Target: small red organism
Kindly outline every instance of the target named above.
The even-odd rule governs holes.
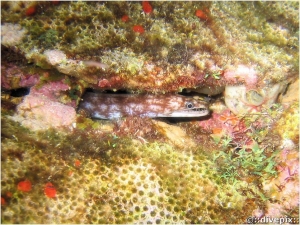
[[[74,164],[76,168],[77,167],[80,167],[81,163],[80,160],[75,160]]]
[[[103,80],[99,80],[98,85],[98,86],[102,88],[109,87],[111,86],[109,81],[106,79],[101,79]]]
[[[44,188],[44,193],[47,197],[52,198],[56,197],[56,193],[57,193],[56,189],[52,183],[50,182],[46,183],[46,184]]]
[[[195,15],[199,18],[203,20],[207,20],[208,18],[207,14],[202,10],[198,9],[198,11],[197,9]]]
[[[120,89],[122,89],[125,81],[121,78],[123,77],[117,76],[112,76],[110,79],[110,83],[112,87]]]
[[[150,14],[153,10],[152,6],[150,5],[149,1],[142,1],[142,4],[143,10],[146,14]]]
[[[33,16],[36,12],[36,6],[31,6],[27,8],[25,12],[26,16]]]
[[[9,199],[10,198],[14,195],[10,192],[7,192],[6,195]]]
[[[5,205],[6,204],[6,200],[2,197],[1,198],[1,206]]]
[[[128,22],[129,18],[129,16],[127,15],[123,15],[121,19],[123,22]]]
[[[18,190],[19,190],[23,192],[27,192],[31,191],[32,185],[30,181],[29,180],[25,180],[23,181],[22,181],[18,183],[18,188],[17,186]]]
[[[145,30],[144,30],[143,26],[139,25],[134,25],[132,29],[133,29],[134,32],[142,34],[142,32],[143,34]]]

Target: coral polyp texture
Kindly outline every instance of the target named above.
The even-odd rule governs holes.
[[[193,223],[212,223],[242,221],[249,215],[254,208],[244,205],[247,198],[237,191],[232,186],[220,181],[213,162],[200,152],[195,154],[175,148],[167,144],[152,143],[144,145],[139,142],[128,141],[127,143],[117,142],[115,147],[102,145],[103,139],[86,149],[83,133],[78,133],[71,137],[57,137],[53,144],[60,143],[58,147],[51,150],[50,146],[41,151],[36,149],[40,144],[45,146],[48,141],[41,136],[33,142],[30,132],[25,135],[20,132],[15,137],[20,139],[21,143],[14,143],[8,138],[3,143],[3,159],[2,170],[10,172],[2,174],[2,192],[8,200],[8,204],[2,206],[2,223],[9,223],[71,223]],[[26,178],[32,182],[32,189],[28,192],[22,192],[16,189],[18,182]],[[49,181],[54,185],[57,191],[56,197],[50,198],[43,193],[43,187]],[[255,186],[240,182],[238,186],[250,189],[255,192],[259,191]],[[224,212],[240,212],[235,216],[230,216]],[[90,151],[83,157],[79,156],[81,151]],[[73,144],[66,142],[68,138],[74,139],[77,136]],[[9,198],[4,194],[12,191],[13,196]],[[11,124],[5,123],[5,129],[11,129]],[[11,148],[20,156],[14,158]],[[44,136],[55,135],[49,132]],[[72,148],[76,148],[76,152],[72,153]],[[80,165],[74,163],[80,159]],[[49,151],[48,155],[43,151]],[[25,145],[27,149],[23,151]]]
[[[144,13],[141,2],[62,2],[55,4],[44,2],[38,2],[31,4],[24,2],[16,3],[2,2],[2,43],[6,46],[11,46],[10,42],[17,43],[14,47],[30,61],[44,68],[53,68],[67,75],[78,77],[88,82],[91,86],[106,89],[123,88],[133,91],[164,92],[179,91],[185,88],[192,88],[204,86],[223,86],[227,83],[240,83],[265,86],[265,82],[271,83],[283,81],[298,74],[298,10],[299,6],[297,2],[230,2],[226,4],[219,2],[151,2],[151,12]],[[24,16],[29,8],[35,8],[35,14],[28,16]],[[138,25],[144,28],[144,32],[135,32],[133,27]],[[103,78],[108,80],[108,86],[97,85]],[[55,61],[59,56],[64,56],[59,62]],[[124,21],[122,17],[126,15],[129,19]],[[210,81],[211,77],[218,78]]]
[[[211,223],[244,224],[249,217],[278,217],[291,218],[296,223],[299,216],[299,95],[298,79],[299,67],[299,3],[295,1],[283,2],[213,2],[193,1],[186,2],[134,1],[46,1],[1,1],[1,207],[1,222],[5,224],[29,223],[112,224],[144,223],[201,224]],[[176,106],[176,101],[161,101],[174,94],[203,101],[208,114],[199,118],[170,118],[163,120],[134,116],[109,120],[96,120],[86,117],[78,107],[81,102],[88,105],[84,97],[85,92],[101,93],[104,97],[131,94],[151,95],[161,108]],[[199,110],[189,101],[182,112]],[[112,100],[105,109],[118,109]]]

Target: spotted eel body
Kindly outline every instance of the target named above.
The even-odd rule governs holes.
[[[83,98],[78,107],[78,112],[82,114],[82,113],[92,118],[101,119],[114,119],[129,116],[135,116],[155,118],[156,117],[201,117],[209,114],[209,110],[206,102],[192,97],[188,97],[174,94],[164,95],[152,95],[146,94],[142,95],[124,94],[108,94],[88,92],[84,94]]]

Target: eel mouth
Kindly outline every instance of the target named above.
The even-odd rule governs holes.
[[[202,112],[201,111],[203,112],[208,111],[207,108],[200,107],[198,108],[189,109],[188,111],[191,111],[189,110],[196,112],[194,111],[198,112]]]
[[[188,109],[177,111],[170,113],[170,115],[164,117],[200,117],[205,116],[209,114],[209,110],[207,108],[201,107],[196,108]]]

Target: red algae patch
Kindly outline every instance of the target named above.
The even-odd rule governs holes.
[[[121,19],[123,22],[128,22],[129,20],[129,16],[127,15],[123,15]]]
[[[148,2],[150,1],[143,1],[142,3],[143,11],[147,14],[148,14],[152,13],[153,9],[150,3]]]
[[[25,12],[26,16],[33,16],[36,12],[36,6],[31,6],[25,10],[27,11]]]
[[[27,192],[31,191],[32,187],[32,185],[30,181],[28,180],[24,180],[26,181],[22,181],[18,183],[18,190],[22,191],[23,192]]]
[[[46,184],[44,188],[44,193],[47,197],[52,198],[56,197],[56,193],[57,193],[56,189],[52,183],[50,182],[46,183]]]
[[[197,9],[195,15],[199,18],[203,20],[207,20],[208,18],[207,14],[202,10],[198,9],[198,11]]]
[[[145,32],[144,28],[142,27],[144,26],[138,25],[134,25],[132,29],[133,29],[134,32],[139,33],[141,34]]]

